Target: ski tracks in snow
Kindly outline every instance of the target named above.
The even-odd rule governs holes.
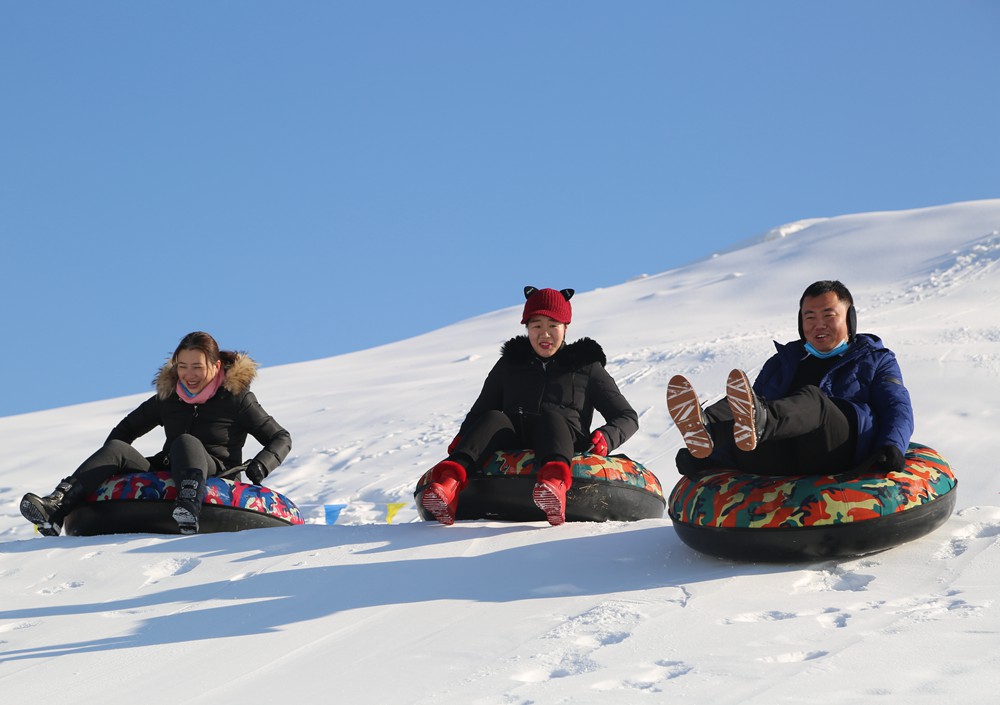
[[[897,306],[918,302],[926,299],[948,295],[953,289],[979,280],[990,275],[997,267],[1000,257],[1000,231],[995,230],[990,233],[929,263],[928,268],[902,285],[873,298],[870,304],[871,308],[878,309],[887,306]],[[867,309],[868,305],[862,307]]]

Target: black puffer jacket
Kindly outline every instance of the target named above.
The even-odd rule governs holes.
[[[487,410],[501,410],[512,420],[519,432],[544,408],[555,409],[568,420],[576,438],[576,450],[585,450],[589,445],[592,432],[590,428],[595,408],[607,422],[598,428],[606,437],[610,450],[619,446],[638,430],[638,416],[619,390],[615,382],[605,369],[606,357],[600,345],[588,337],[563,346],[554,356],[545,360],[536,355],[526,335],[509,339],[502,347],[501,357],[488,375],[481,392],[462,425],[460,436]]]
[[[155,379],[157,394],[144,402],[121,421],[111,432],[108,439],[131,443],[157,426],[163,426],[166,436],[164,450],[158,459],[160,463],[173,440],[187,432],[202,441],[208,452],[220,462],[220,469],[242,465],[242,450],[249,433],[264,447],[254,456],[269,474],[287,457],[291,447],[290,434],[265,412],[249,388],[256,375],[257,364],[246,355],[236,354],[232,362],[225,365],[226,376],[222,386],[211,399],[199,405],[191,405],[181,400],[176,393],[177,371],[170,361],[161,368]]]

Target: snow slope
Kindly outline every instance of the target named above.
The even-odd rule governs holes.
[[[993,702],[1000,683],[1000,482],[996,468],[996,399],[1000,390],[1000,199],[917,210],[816,219],[783,226],[702,261],[606,289],[578,294],[569,337],[591,336],[603,343],[612,373],[640,415],[641,430],[621,449],[655,471],[668,489],[677,478],[671,461],[681,441],[663,407],[666,380],[677,372],[689,375],[706,401],[721,396],[728,369],[740,365],[754,376],[776,340],[793,338],[798,294],[816,278],[841,278],[856,296],[861,331],[877,332],[897,353],[918,414],[916,439],[943,452],[960,477],[958,512],[940,531],[896,549],[855,560],[799,565],[738,564],[699,556],[677,540],[668,520],[562,526],[465,521],[450,528],[418,522],[411,492],[418,475],[440,458],[506,338],[519,333],[517,305],[416,338],[350,355],[264,370],[255,388],[265,407],[293,433],[295,448],[268,483],[295,500],[310,518],[308,527],[198,536],[38,537],[20,517],[16,503],[25,491],[47,491],[104,440],[109,429],[147,394],[0,419],[0,441],[6,450],[0,501],[0,692],[8,697],[71,694],[74,704],[141,701],[146,705],[321,698],[337,702],[501,705],[658,702],[729,703]],[[573,281],[510,282],[514,304],[523,284],[564,287]],[[334,526],[324,525],[324,505],[346,505]],[[151,454],[163,440],[154,432],[136,445]]]

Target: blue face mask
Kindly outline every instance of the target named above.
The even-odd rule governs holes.
[[[843,354],[848,348],[848,342],[845,340],[833,349],[828,352],[821,352],[816,349],[808,341],[805,345],[805,348],[808,353],[813,356],[822,359],[828,359],[828,358]]]

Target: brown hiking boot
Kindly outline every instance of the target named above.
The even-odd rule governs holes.
[[[733,435],[736,446],[742,451],[751,451],[755,449],[763,433],[767,415],[766,408],[756,396],[746,375],[741,369],[735,369],[730,372],[727,381],[727,401],[734,417]]]
[[[703,416],[697,395],[689,381],[683,375],[676,375],[669,380],[666,398],[668,412],[682,436],[686,447],[693,457],[701,459],[710,456],[714,446]]]

